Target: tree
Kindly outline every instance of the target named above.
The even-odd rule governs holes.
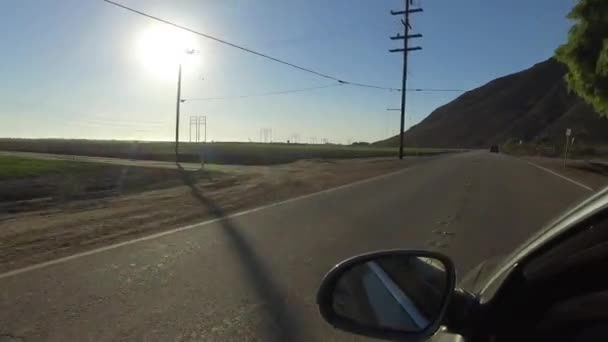
[[[608,0],[579,0],[567,17],[575,22],[569,32],[568,42],[556,49],[556,59],[568,66],[569,71],[566,78],[569,88],[594,107],[600,115],[608,117]]]

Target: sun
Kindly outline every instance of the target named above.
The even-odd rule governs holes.
[[[155,76],[167,80],[174,79],[176,76],[178,65],[186,63],[188,67],[193,67],[200,58],[200,53],[195,56],[191,55],[192,50],[196,50],[196,41],[191,33],[175,28],[168,26],[153,26],[142,31],[137,35],[133,49],[138,62],[146,71]]]

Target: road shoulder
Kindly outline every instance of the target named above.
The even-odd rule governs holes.
[[[440,157],[413,157],[400,161],[389,159],[325,160],[301,161],[285,165],[248,167],[233,170],[229,175],[218,178],[217,182],[192,177],[192,172],[184,172],[183,185],[133,194],[95,200],[73,201],[41,210],[0,214],[0,240],[2,244],[0,251],[0,273],[34,264],[169,230],[237,212],[332,188],[400,170],[422,162]]]
[[[521,157],[521,159],[549,173],[553,173],[553,176],[562,177],[564,181],[568,181],[573,184],[589,191],[596,191],[608,185],[608,176],[593,169],[588,167],[586,161],[580,160],[569,161],[564,165],[564,159],[541,157]]]

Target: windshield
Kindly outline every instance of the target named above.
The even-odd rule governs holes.
[[[0,303],[0,340],[52,341],[117,340],[181,341],[282,341],[349,340],[350,336],[334,329],[320,318],[314,298],[323,275],[334,265],[351,256],[380,249],[420,249],[440,252],[452,258],[460,276],[488,258],[510,254],[536,233],[564,211],[602,189],[608,179],[608,93],[605,69],[607,30],[605,5],[593,0],[439,1],[411,0],[206,1],[90,0],[39,1],[22,0],[0,2],[0,38],[3,54],[0,70]],[[580,213],[595,210],[594,200],[580,207]],[[562,227],[572,215],[548,225]]]

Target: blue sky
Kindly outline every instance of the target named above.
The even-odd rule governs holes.
[[[142,37],[165,30],[163,25],[97,0],[9,0],[0,2],[0,40],[2,55],[0,66],[0,137],[51,137],[109,139],[170,140],[174,137],[177,63],[152,70],[146,63],[149,56],[142,47]],[[387,52],[399,44],[387,38],[401,30],[401,24],[388,11],[403,8],[403,0],[121,0],[123,4],[294,63],[351,81],[399,88],[401,79],[401,57]],[[574,0],[460,0],[414,0],[424,8],[424,13],[412,16],[413,30],[425,36],[417,42],[424,49],[411,54],[408,87],[472,89],[500,76],[527,68],[550,57],[557,46],[565,41],[569,25],[565,18]],[[398,133],[399,114],[385,109],[399,107],[400,93],[342,86],[333,88],[283,95],[240,99],[187,102],[182,105],[181,137],[188,140],[188,115],[208,115],[209,140],[258,140],[260,128],[272,128],[274,140],[285,140],[297,133],[305,143],[313,137],[341,143],[360,140],[373,141]],[[326,85],[332,82],[202,38],[187,37],[188,45],[201,51],[184,65],[182,98],[193,98],[244,95]],[[409,93],[408,98],[408,120],[410,125],[423,119],[434,109],[459,95],[454,93]]]

